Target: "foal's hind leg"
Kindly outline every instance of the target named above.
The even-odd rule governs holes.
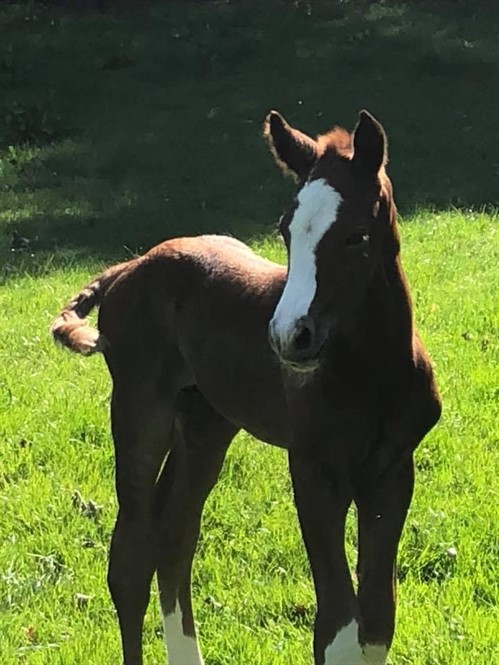
[[[162,463],[171,443],[174,395],[159,389],[155,382],[142,377],[126,380],[115,377],[112,401],[112,426],[116,458],[116,486],[119,510],[111,544],[108,577],[109,588],[118,614],[125,665],[142,665],[142,635],[143,621],[149,599],[151,581],[156,565],[157,555],[152,516],[152,510],[156,481]]]
[[[358,596],[360,615],[360,639],[365,660],[374,665],[384,665],[393,636],[395,624],[395,607],[396,561],[398,545],[412,496],[414,479],[412,457],[404,462],[394,467],[386,473],[382,480],[365,478],[358,489],[356,499],[358,514],[359,543],[358,574],[359,581]]]
[[[158,562],[158,579],[169,665],[202,665],[203,661],[197,642],[191,600],[190,576],[192,563],[198,539],[202,512],[205,501],[218,478],[229,445],[238,429],[213,410],[200,393],[195,389],[181,392],[177,405],[174,447],[167,461],[158,485],[157,510],[161,520],[160,534],[160,556]]]

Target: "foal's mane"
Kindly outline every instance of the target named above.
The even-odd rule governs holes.
[[[323,156],[327,153],[347,159],[351,159],[354,153],[353,138],[354,134],[339,126],[336,126],[327,132],[316,137],[316,144],[318,148],[318,154],[319,158]],[[389,205],[392,225],[395,225],[396,217],[396,209],[393,199],[392,186],[386,171],[387,155],[379,170],[378,175],[381,183],[384,196]]]
[[[342,157],[351,158],[353,151],[353,135],[343,128],[336,126],[324,134],[319,135],[316,140],[320,156],[329,151],[337,154]]]

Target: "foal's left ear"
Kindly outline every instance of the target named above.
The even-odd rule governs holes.
[[[316,141],[302,132],[290,126],[282,116],[277,111],[270,111],[265,120],[263,130],[264,136],[278,165],[285,171],[290,172],[303,180],[309,173],[318,156],[318,149]]]
[[[381,124],[366,110],[362,110],[359,115],[359,120],[353,134],[353,144],[354,148],[353,163],[358,165],[371,174],[376,175],[381,167],[385,165],[387,160],[387,140],[385,132]]]

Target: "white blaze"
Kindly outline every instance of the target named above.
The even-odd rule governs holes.
[[[340,629],[336,635],[332,643],[326,648],[324,665],[385,665],[388,652],[388,649],[383,645],[375,645],[368,644],[361,646],[358,639],[358,624],[354,619],[350,624]]]
[[[342,201],[341,195],[322,178],[305,184],[298,194],[298,204],[289,227],[290,238],[289,255],[289,270],[286,285],[273,317],[271,324],[274,334],[283,340],[287,339],[293,334],[297,320],[308,313],[316,292],[316,248],[324,235],[336,220],[339,207]]]
[[[165,639],[169,665],[205,665],[196,638],[184,634],[182,622],[182,613],[179,603],[177,602],[174,612],[163,616],[163,622]]]

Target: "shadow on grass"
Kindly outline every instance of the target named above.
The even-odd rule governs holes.
[[[106,261],[144,250],[167,237],[207,232],[229,232],[245,240],[274,228],[276,218],[289,201],[292,185],[284,182],[267,155],[260,135],[262,118],[271,106],[280,109],[291,121],[314,135],[337,123],[352,128],[359,108],[369,108],[385,125],[391,144],[390,171],[401,211],[406,214],[416,207],[479,206],[495,205],[498,196],[499,144],[495,111],[498,99],[499,45],[490,26],[499,21],[499,8],[492,3],[422,2],[244,2],[156,2],[145,10],[119,14],[75,13],[34,4],[11,4],[0,8],[0,84],[5,92],[0,116],[0,222],[5,246],[13,229],[38,239],[36,248],[56,253],[72,248]]]

